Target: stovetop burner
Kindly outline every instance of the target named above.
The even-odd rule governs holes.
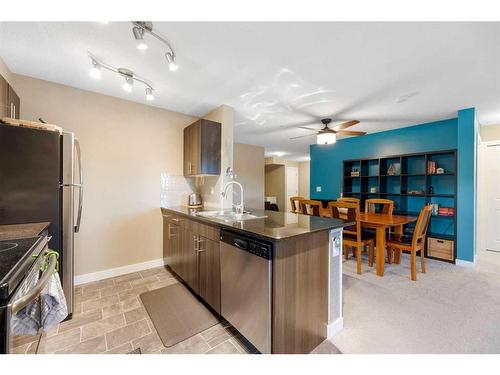
[[[6,251],[11,250],[17,247],[18,245],[17,243],[9,242],[0,242],[0,253]]]
[[[41,240],[40,237],[35,237],[31,238],[25,238],[0,241],[0,299],[5,298],[14,290],[20,280],[19,275],[23,275],[25,271],[29,269],[35,260],[32,256],[33,251],[37,248],[36,244]]]

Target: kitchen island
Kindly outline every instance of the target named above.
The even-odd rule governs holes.
[[[341,254],[342,228],[353,224],[342,220],[273,211],[252,210],[252,214],[260,218],[241,221],[231,221],[205,215],[207,210],[193,209],[180,206],[161,208],[164,226],[164,261],[185,283],[192,291],[200,297],[216,312],[234,324],[224,309],[230,294],[224,284],[224,275],[231,271],[231,264],[224,264],[226,244],[221,239],[221,233],[233,233],[234,237],[251,239],[256,243],[267,244],[271,250],[269,280],[264,280],[255,273],[254,283],[264,288],[265,282],[269,284],[270,295],[269,318],[269,346],[260,346],[260,352],[281,353],[309,353],[324,340],[342,329],[342,267]],[[252,324],[252,311],[240,311],[235,316],[245,315],[247,320]],[[253,327],[250,335],[261,327]],[[259,309],[255,307],[255,314],[259,314]],[[252,339],[243,333],[253,345]],[[241,269],[242,278],[246,269]]]

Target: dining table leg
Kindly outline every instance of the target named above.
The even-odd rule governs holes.
[[[386,247],[385,233],[386,227],[381,225],[376,227],[376,276],[384,276],[385,258],[385,245]]]

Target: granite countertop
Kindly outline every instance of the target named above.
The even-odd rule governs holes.
[[[330,218],[324,218],[287,212],[282,212],[258,210],[248,209],[253,214],[259,216],[268,216],[265,218],[254,219],[243,221],[225,221],[209,217],[196,216],[196,212],[206,211],[221,210],[216,208],[193,209],[183,206],[166,206],[161,209],[166,210],[181,215],[189,217],[191,219],[235,230],[239,232],[244,232],[275,241],[285,239],[310,233],[341,228],[354,224],[348,221]]]
[[[27,238],[36,237],[51,224],[48,222],[41,222],[39,223],[18,224],[6,225],[0,225],[0,241]]]

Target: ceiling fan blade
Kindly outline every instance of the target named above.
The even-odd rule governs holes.
[[[298,128],[309,130],[315,131],[317,132],[321,130],[322,129],[308,128],[310,127],[299,126]]]
[[[294,139],[298,139],[300,138],[314,136],[318,134],[306,134],[308,135],[304,135],[290,138],[288,138],[292,140]]]
[[[339,135],[348,135],[357,136],[361,136],[366,134],[366,132],[358,131],[351,131],[345,130],[341,130],[336,133]]]
[[[359,123],[361,122],[357,120],[350,120],[352,121],[345,122],[337,125],[331,128],[332,130],[337,131],[350,127]]]

